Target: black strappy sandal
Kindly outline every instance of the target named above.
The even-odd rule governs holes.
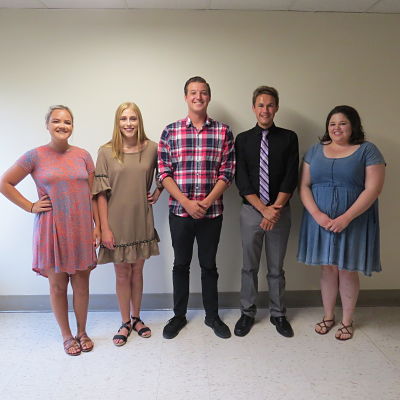
[[[129,337],[132,330],[131,320],[130,322],[130,320],[126,322],[122,322],[122,324],[118,331],[119,332],[124,328],[128,330],[128,334],[126,336],[124,335],[117,335],[119,334],[114,335],[113,340],[114,345],[118,347],[120,347],[126,344],[128,337]],[[115,340],[121,340],[123,341],[119,343],[115,343]]]
[[[135,317],[131,316],[132,322],[133,322],[132,329],[136,331],[140,337],[144,338],[148,338],[151,337],[151,330],[149,327],[145,327],[139,330],[136,330],[135,328],[138,323],[145,325],[145,323],[139,318],[141,317]],[[148,332],[150,332],[150,334],[148,335],[144,335]]]

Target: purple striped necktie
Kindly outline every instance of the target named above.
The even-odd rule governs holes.
[[[268,130],[262,130],[262,136],[260,152],[260,172],[259,174],[260,186],[259,190],[260,194],[260,198],[263,203],[267,205],[270,201],[269,192],[269,168],[268,157],[269,151],[267,135],[268,135]]]

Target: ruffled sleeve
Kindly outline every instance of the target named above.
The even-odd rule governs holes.
[[[105,148],[101,147],[99,150],[96,164],[95,173],[95,177],[92,192],[93,195],[96,195],[102,192],[106,192],[111,191],[111,188],[109,180],[108,171],[108,163]]]

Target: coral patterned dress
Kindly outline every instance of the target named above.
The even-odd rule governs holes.
[[[73,274],[78,271],[94,268],[96,264],[96,256],[92,240],[93,227],[91,197],[88,181],[88,175],[94,172],[94,165],[90,154],[81,148],[73,146],[66,151],[61,153],[53,150],[50,146],[46,145],[30,150],[17,160],[18,165],[31,174],[37,188],[39,198],[48,194],[52,204],[52,211],[38,213],[35,217],[33,237],[33,262],[32,269],[39,274],[46,277],[49,270]]]

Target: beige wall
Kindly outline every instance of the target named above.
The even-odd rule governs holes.
[[[346,103],[359,109],[369,139],[379,146],[388,164],[385,188],[380,200],[383,273],[362,280],[363,289],[399,289],[400,271],[398,263],[399,183],[400,168],[398,122],[400,54],[398,48],[400,37],[400,15],[320,13],[195,11],[66,11],[0,10],[0,171],[4,171],[17,157],[30,148],[46,143],[49,138],[42,119],[49,104],[61,103],[69,105],[75,113],[74,144],[88,149],[95,159],[98,146],[110,138],[115,107],[123,101],[132,100],[141,106],[148,135],[157,142],[164,125],[186,115],[181,86],[189,76],[202,75],[210,82],[213,94],[209,115],[230,124],[235,134],[255,124],[250,105],[251,91],[261,83],[276,86],[281,94],[281,107],[276,119],[276,124],[295,130],[299,135],[301,154],[322,134],[325,116],[334,105]],[[44,294],[48,293],[47,282],[30,271],[32,216],[23,212],[4,199],[0,198],[1,221],[0,240],[1,268],[0,295]],[[225,195],[226,211],[218,258],[221,291],[238,291],[240,286],[241,251],[238,218],[240,203],[236,188],[232,187]],[[156,225],[161,237],[161,255],[146,262],[145,293],[171,292],[171,273],[172,253],[167,218],[167,198],[165,194],[155,208]],[[299,265],[295,259],[301,207],[297,196],[292,200],[293,226],[286,261],[287,289],[305,290],[318,288],[318,268]],[[98,266],[92,275],[91,293],[114,293],[113,266]],[[193,262],[191,288],[200,292],[200,276],[198,264]],[[20,188],[31,200],[35,199],[35,189],[30,178],[20,184]],[[265,280],[260,276],[260,288],[266,289]]]

